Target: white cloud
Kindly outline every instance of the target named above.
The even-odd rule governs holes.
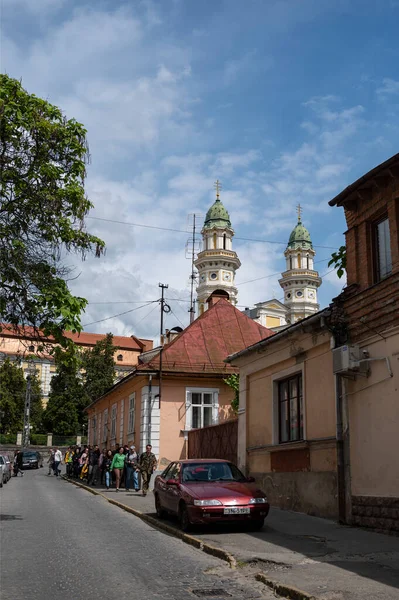
[[[382,84],[378,89],[377,87],[376,93],[381,96],[387,96],[398,95],[399,93],[399,81],[389,78],[385,78],[382,80]]]

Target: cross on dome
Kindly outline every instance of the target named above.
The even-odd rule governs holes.
[[[222,185],[220,181],[218,180],[216,180],[215,184],[214,182],[214,187],[216,190],[216,198],[219,199],[219,193],[222,188]]]
[[[302,208],[300,204],[301,203],[298,203],[297,208],[298,222],[301,222]]]

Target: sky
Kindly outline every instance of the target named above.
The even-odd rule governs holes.
[[[90,301],[81,321],[87,331],[156,338],[159,333],[159,282],[170,285],[165,294],[172,311],[165,316],[165,328],[188,325],[191,265],[186,253],[193,213],[201,223],[215,197],[214,180],[222,181],[221,199],[229,211],[235,234],[234,245],[242,264],[236,275],[239,309],[283,294],[277,280],[285,267],[283,252],[296,221],[296,204],[303,206],[303,223],[309,229],[316,252],[316,267],[324,280],[319,292],[320,307],[326,307],[345,285],[327,265],[331,253],[344,243],[345,221],[342,209],[329,207],[328,201],[356,179],[398,151],[399,123],[399,46],[397,42],[399,0],[158,0],[0,0],[0,70],[21,81],[26,90],[46,99],[86,126],[91,157],[85,189],[94,206],[87,220],[87,229],[107,242],[106,256],[81,261],[74,255],[67,257],[73,272],[72,291]]]

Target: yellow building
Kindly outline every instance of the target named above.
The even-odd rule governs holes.
[[[53,357],[49,353],[48,348],[54,344],[51,339],[40,338],[28,327],[17,331],[13,327],[3,324],[0,336],[0,359],[9,358],[13,361],[18,361],[26,374],[34,367],[41,384],[43,405],[47,404],[51,380],[56,370]],[[153,348],[153,340],[141,339],[131,336],[114,336],[113,342],[117,349],[114,356],[116,375],[116,381],[130,373],[137,364],[139,355]],[[73,334],[69,332],[65,336],[74,341],[82,350],[93,348],[97,342],[105,338],[104,334],[87,333]],[[45,344],[48,352],[38,352],[38,346]]]

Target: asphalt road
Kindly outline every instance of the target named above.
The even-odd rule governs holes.
[[[228,568],[224,563],[150,526],[139,519],[109,504],[102,497],[95,496],[60,479],[46,476],[47,469],[26,472],[23,478],[14,478],[0,491],[1,513],[0,546],[1,558],[0,587],[2,600],[136,600],[153,600],[158,599],[188,600],[216,597],[207,592],[217,589],[224,593],[219,599],[246,600],[261,598],[268,600],[274,598],[273,594],[261,585]],[[207,590],[203,596],[194,593]]]

